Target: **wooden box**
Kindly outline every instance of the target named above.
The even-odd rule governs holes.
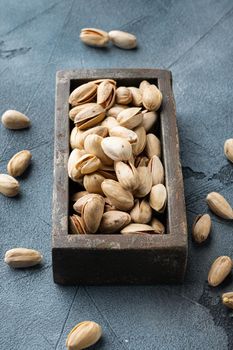
[[[66,285],[80,284],[99,285],[106,284],[148,284],[182,282],[186,268],[187,254],[187,230],[183,183],[179,153],[179,143],[177,130],[175,104],[172,89],[172,77],[170,71],[155,69],[84,69],[69,71],[61,71],[57,73],[56,90],[55,137],[53,206],[53,222],[52,245],[53,268],[54,282]],[[68,231],[69,197],[69,180],[67,172],[67,163],[70,150],[69,145],[70,121],[68,116],[69,108],[68,98],[71,91],[83,83],[100,78],[112,78],[121,86],[137,86],[144,79],[157,85],[163,94],[163,101],[160,111],[160,135],[162,143],[163,161],[165,170],[168,199],[166,217],[166,235],[144,235],[124,236],[119,234],[109,235],[71,235]]]

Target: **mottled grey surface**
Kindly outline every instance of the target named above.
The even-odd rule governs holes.
[[[81,320],[92,319],[103,325],[104,336],[102,341],[92,349],[111,350],[172,350],[201,349],[222,350],[233,349],[232,320],[233,314],[222,307],[219,298],[222,292],[233,288],[233,284],[230,278],[220,288],[210,289],[206,282],[208,269],[213,259],[222,254],[233,256],[232,240],[233,236],[232,224],[212,216],[213,220],[212,238],[204,247],[195,247],[190,241],[188,270],[185,283],[179,286],[95,287],[63,287],[54,285],[52,278],[51,259],[51,200],[52,190],[55,71],[62,69],[96,67],[158,67],[171,69],[173,74],[185,185],[189,228],[196,214],[206,211],[205,196],[211,190],[221,191],[233,204],[233,167],[225,158],[223,152],[224,139],[233,137],[232,123],[233,89],[233,0],[200,0],[194,1],[176,0],[72,1],[30,1],[0,0],[0,113],[7,109],[17,109],[29,115],[32,121],[31,130],[15,132],[0,128],[0,171],[5,172],[7,161],[17,150],[28,149],[32,151],[33,163],[26,175],[21,179],[21,194],[19,198],[12,199],[0,197],[1,258],[7,249],[17,246],[33,247],[43,252],[45,260],[43,267],[30,270],[16,271],[1,263],[0,299],[1,305],[0,350],[56,350],[65,348],[65,338],[71,327]],[[85,47],[78,40],[80,28],[87,26],[100,27],[107,30],[121,29],[133,32],[138,36],[139,48],[135,51],[123,51],[114,47],[102,50]]]

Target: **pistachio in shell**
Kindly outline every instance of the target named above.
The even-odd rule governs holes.
[[[146,224],[150,222],[151,220],[152,214],[152,210],[149,204],[146,199],[144,199],[140,201],[137,198],[135,201],[135,204],[133,208],[130,213],[131,218],[133,222],[137,223]]]
[[[103,140],[104,139],[100,136],[95,134],[89,134],[85,139],[84,144],[84,148],[86,152],[94,155],[100,159],[101,163],[107,165],[111,165],[113,164],[113,160],[106,155],[103,150],[101,144]]]
[[[104,211],[105,201],[103,197],[99,195],[93,194],[92,194],[83,205],[81,215],[83,219],[86,229],[87,233],[92,234],[96,233],[99,227]]]
[[[116,91],[115,85],[114,85],[110,82],[108,80],[104,80],[98,85],[97,92],[97,103],[101,105],[103,108],[107,109],[111,108],[115,101],[115,97]]]
[[[105,116],[105,112],[104,108],[100,105],[96,104],[96,105],[89,107],[87,107],[82,110],[75,116],[74,121],[75,125],[81,130],[85,130],[87,129],[95,126],[103,120]]]
[[[90,102],[96,97],[97,91],[97,85],[92,82],[88,82],[80,86],[74,90],[72,92],[69,97],[69,102],[72,106],[76,106],[80,104],[82,104]]]
[[[123,188],[129,191],[134,191],[139,185],[139,176],[137,170],[132,163],[128,162],[130,163],[127,164],[121,161],[117,161],[116,163],[115,161],[115,170],[117,178],[119,182]]]
[[[118,87],[116,90],[116,103],[119,104],[127,105],[128,104],[132,101],[132,95],[130,90],[126,87]]]
[[[150,224],[153,227],[155,235],[156,234],[164,234],[165,232],[165,228],[162,222],[160,222],[157,218],[153,218]]]
[[[90,103],[86,103],[73,107],[69,112],[69,117],[73,122],[75,117],[81,110],[83,110],[84,108],[91,107],[95,106],[95,102],[88,102]]]
[[[132,145],[132,149],[134,156],[137,156],[142,153],[146,145],[146,139],[147,141],[146,134],[145,130],[143,126],[139,126],[135,128],[134,131],[136,133],[137,137],[137,142]]]
[[[133,87],[128,87],[128,88],[131,92],[132,97],[132,101],[131,102],[133,106],[141,106],[142,104],[142,94],[139,88]]]
[[[149,164],[149,168],[151,172],[152,176],[152,185],[163,184],[164,182],[164,168],[162,163],[159,157],[155,155],[150,159]]]
[[[233,162],[233,139],[231,138],[232,139],[227,139],[224,144],[224,153],[227,159],[231,162]]]
[[[137,126],[141,124],[143,117],[141,111],[141,107],[130,107],[120,112],[116,118],[120,125],[129,129],[133,129],[137,127]]]
[[[112,117],[116,118],[120,112],[129,107],[126,105],[114,104],[106,113],[108,117]]]
[[[82,177],[82,175],[80,170],[81,169],[76,167],[77,163],[81,157],[85,154],[85,152],[84,150],[80,150],[76,148],[74,149],[73,149],[69,156],[68,163],[68,174],[71,179],[76,182]]]
[[[101,186],[102,183],[105,179],[106,178],[97,172],[94,173],[90,174],[84,176],[83,181],[83,185],[87,192],[88,191],[90,193],[95,193],[103,195],[103,192]]]
[[[143,110],[142,115],[143,116],[141,126],[143,126],[144,127],[146,132],[150,131],[153,126],[155,125],[157,120],[158,120],[158,116],[157,112],[153,111],[145,112],[145,114]]]
[[[150,205],[155,211],[159,213],[163,213],[166,207],[167,199],[167,192],[165,186],[162,184],[158,184],[151,187],[150,197],[149,201]]]
[[[90,46],[99,47],[104,47],[108,45],[109,39],[108,33],[100,29],[94,28],[83,28],[80,33],[80,40],[85,44]]]
[[[144,107],[148,110],[150,111],[154,110],[156,111],[160,108],[162,101],[162,94],[158,88],[154,85],[152,84],[150,85],[145,85],[143,89],[142,95],[142,99]]]
[[[233,265],[232,259],[228,256],[219,256],[212,264],[208,274],[208,283],[210,286],[215,287],[222,283],[229,274],[231,272]]]
[[[146,142],[145,151],[148,158],[150,159],[155,155],[159,157],[161,157],[161,143],[157,136],[151,133],[150,133],[146,135]]]
[[[102,140],[102,141],[101,145],[104,152],[107,156],[115,161],[123,160],[125,161],[129,160],[132,155],[132,149],[131,145],[125,138],[115,137],[107,137]]]
[[[116,207],[116,209],[126,211],[131,210],[134,204],[134,199],[132,193],[126,190],[121,186],[119,182],[110,179],[106,179],[101,183],[102,190],[107,198],[109,199],[112,205]]]
[[[101,123],[101,125],[107,128],[108,130],[109,131],[116,126],[120,126],[119,125],[118,121],[113,117],[109,116],[105,118]]]
[[[136,198],[140,198],[144,197],[148,194],[150,193],[152,185],[152,176],[150,170],[147,166],[140,166],[136,168],[139,176],[139,185],[135,191],[134,190],[134,195]]]
[[[79,215],[73,214],[73,215],[69,217],[69,226],[71,234],[86,234],[86,230],[85,225],[83,220]]]
[[[210,233],[211,227],[211,219],[209,214],[205,214],[203,215],[198,215],[195,219],[192,229],[192,236],[195,241],[195,242],[200,243],[198,244],[205,242],[208,237]]]
[[[225,198],[220,194],[216,192],[212,192],[208,194],[206,198],[207,203],[212,212],[222,218],[232,220],[233,218],[233,210],[231,206]]]
[[[137,223],[131,223],[121,230],[121,234],[125,235],[142,234],[140,235],[148,234],[152,234],[154,233],[154,229],[150,225]]]
[[[101,221],[99,229],[100,233],[105,234],[110,234],[117,233],[124,227],[130,223],[131,219],[130,215],[127,213],[123,211],[112,210],[104,213]]]
[[[133,144],[137,142],[138,140],[138,136],[136,132],[127,128],[123,127],[119,125],[117,126],[115,126],[109,130],[109,135],[112,136],[121,137],[127,139],[127,141],[131,144]]]

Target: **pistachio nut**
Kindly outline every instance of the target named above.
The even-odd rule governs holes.
[[[132,149],[134,156],[137,156],[142,153],[146,145],[146,141],[147,139],[145,130],[143,126],[139,126],[135,128],[134,131],[136,133],[137,137],[137,142],[132,145]]]
[[[0,174],[0,193],[8,197],[12,197],[16,196],[19,192],[19,190],[20,186],[18,181],[13,177],[9,175],[5,174]]]
[[[41,263],[43,256],[37,250],[24,248],[14,248],[9,250],[5,253],[5,257],[4,261],[11,267],[16,268],[25,268],[34,266]]]
[[[155,155],[150,159],[149,164],[149,168],[151,172],[152,176],[152,185],[163,184],[164,182],[164,168],[162,163],[160,159],[157,155]]]
[[[109,130],[109,134],[110,136],[114,136],[123,138],[127,139],[128,142],[132,144],[136,143],[138,140],[138,138],[137,133],[132,130],[129,129],[118,125],[119,126],[115,126]]]
[[[87,129],[94,126],[99,123],[104,119],[105,115],[105,111],[101,105],[96,104],[95,106],[88,107],[80,111],[75,117],[74,122],[79,128],[81,130]]]
[[[121,160],[129,160],[132,154],[132,149],[131,145],[125,138],[117,137],[107,137],[102,140],[102,141],[101,145],[104,152],[108,157],[116,161]]]
[[[97,171],[100,167],[101,163],[100,161],[95,155],[91,154],[85,154],[79,158],[75,166],[77,168],[75,169],[80,169],[81,174],[84,175],[92,173]]]
[[[102,332],[101,326],[95,322],[91,321],[85,321],[76,325],[70,332],[67,337],[66,344],[67,349],[70,350],[80,350],[85,349],[93,345],[101,338]]]
[[[150,170],[147,166],[140,166],[136,168],[139,176],[139,185],[135,191],[134,192],[134,196],[137,198],[141,198],[146,196],[151,191],[152,183],[152,176]]]
[[[146,109],[150,111],[154,110],[156,111],[159,109],[162,102],[162,94],[158,88],[154,85],[145,85],[143,89],[142,96],[143,104]]]
[[[81,171],[80,168],[78,168],[76,167],[77,163],[81,157],[85,154],[85,152],[84,150],[80,150],[76,148],[71,151],[68,161],[68,174],[71,179],[76,182],[82,177]]]
[[[101,125],[107,128],[109,132],[113,127],[118,126],[119,126],[119,124],[117,120],[113,117],[109,117],[111,116],[107,117],[102,121]]]
[[[165,186],[162,184],[158,184],[151,187],[150,197],[149,201],[150,205],[155,211],[159,213],[163,213],[166,207],[167,199],[167,192]]]
[[[108,33],[102,30],[94,28],[83,28],[81,31],[80,36],[80,40],[87,45],[91,46],[100,47],[104,47],[108,44],[109,40]]]
[[[192,229],[192,236],[194,240],[198,243],[201,243],[205,241],[208,237],[210,233],[211,227],[211,219],[208,213],[203,215],[198,215],[195,219]]]
[[[93,194],[92,194],[90,198],[88,198],[86,202],[83,204],[82,209],[81,216],[83,219],[87,232],[87,233],[92,234],[96,233],[99,227],[104,211],[105,201],[103,197],[99,195]]]
[[[136,190],[139,185],[139,176],[137,170],[132,163],[128,162],[130,163],[127,164],[121,161],[117,161],[116,163],[115,161],[115,170],[117,178],[119,182],[123,188],[129,191],[133,191]]]
[[[77,148],[82,149],[83,137],[83,131],[78,129],[76,126],[72,129],[70,136],[70,143],[71,149],[73,149]]]
[[[145,151],[148,158],[150,159],[155,155],[159,157],[161,157],[161,145],[160,141],[157,136],[151,133],[150,133],[146,135],[146,142]]]
[[[77,106],[77,105],[86,103],[90,102],[96,97],[97,91],[97,85],[92,82],[88,82],[80,86],[74,90],[72,92],[69,97],[69,103],[73,106]]]
[[[16,177],[22,175],[28,167],[30,163],[32,156],[29,150],[22,150],[14,155],[10,160],[8,163],[7,168],[8,174],[14,177]]]
[[[233,212],[232,208],[225,198],[220,194],[216,192],[212,192],[208,194],[206,198],[208,206],[212,211],[213,212],[220,217],[226,219],[233,219]]]
[[[75,117],[81,110],[83,110],[84,108],[91,107],[95,106],[95,102],[91,102],[87,103],[81,104],[72,108],[69,112],[69,117],[73,122]]]
[[[90,193],[95,193],[103,195],[103,192],[101,186],[102,183],[105,179],[106,178],[97,172],[94,173],[90,174],[84,176],[83,181],[84,188]]]
[[[116,118],[120,112],[129,107],[126,105],[124,105],[114,104],[106,113],[108,117],[112,117]]]
[[[125,235],[140,234],[152,234],[154,233],[154,229],[150,225],[137,223],[132,223],[128,225],[121,230],[121,234]]]
[[[137,126],[141,124],[142,120],[142,118],[141,107],[130,107],[120,112],[116,118],[120,125],[127,128],[132,129],[136,128]]]
[[[87,201],[89,199],[94,197],[92,196],[98,196],[102,197],[100,195],[96,194],[89,193],[86,191],[84,191],[86,194],[76,200],[73,206],[73,209],[79,214],[81,214],[82,210],[82,209],[84,205]]]
[[[143,115],[141,126],[143,126],[144,127],[146,132],[150,131],[150,130],[154,125],[158,119],[158,115],[157,112],[153,111],[148,112],[142,113],[142,117]]]
[[[130,213],[131,218],[133,222],[137,223],[146,224],[150,222],[151,220],[152,214],[152,210],[149,204],[146,199],[144,199],[140,201],[137,198],[135,201],[135,204],[133,208]]]
[[[153,218],[150,224],[153,227],[155,235],[156,234],[164,234],[165,232],[165,228],[162,222],[160,222],[157,218]]]
[[[233,292],[225,292],[227,293],[223,293],[222,296],[222,303],[227,307],[231,309],[233,309]]]
[[[112,210],[104,213],[101,221],[99,229],[100,233],[105,234],[110,234],[117,233],[124,227],[130,223],[131,219],[130,215],[127,213],[122,211]]]
[[[8,110],[4,112],[1,119],[3,124],[5,128],[12,129],[16,129],[14,130],[27,128],[29,127],[31,123],[29,118],[27,116],[22,113],[15,110]]]
[[[101,105],[103,108],[107,109],[111,108],[115,101],[115,97],[116,91],[115,85],[114,85],[107,80],[104,80],[104,81],[100,83],[97,89],[97,103]]]
[[[220,256],[214,261],[209,271],[208,277],[208,281],[209,285],[214,287],[217,286],[222,283],[227,276],[228,276],[232,269],[233,263],[232,264],[232,259],[228,256]]]
[[[134,199],[132,194],[121,186],[119,182],[109,179],[107,179],[102,182],[101,186],[103,191],[105,195],[110,201],[112,205],[116,207],[116,209],[126,211],[131,210],[134,204]]]
[[[233,139],[227,139],[225,142],[224,147],[224,151],[225,155],[229,161],[233,162]]]
[[[103,150],[101,144],[103,139],[101,136],[94,134],[89,134],[85,139],[84,144],[84,148],[86,152],[94,155],[100,159],[101,163],[107,165],[111,165],[113,164],[113,160],[106,155]]]
[[[116,89],[116,103],[119,104],[127,105],[128,104],[132,101],[132,95],[130,90],[126,87],[121,86]]]
[[[132,49],[136,47],[137,45],[137,41],[136,36],[127,32],[117,30],[113,30],[108,33],[110,39],[114,45],[120,48],[125,49]]]
[[[131,100],[132,105],[137,106],[141,106],[142,104],[142,95],[140,89],[135,87],[128,87],[128,88],[131,92],[132,98],[132,102]]]
[[[79,215],[73,214],[73,215],[69,217],[69,225],[71,234],[87,234],[85,226],[84,221]]]

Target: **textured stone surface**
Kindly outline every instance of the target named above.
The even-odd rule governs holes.
[[[219,299],[220,293],[233,289],[231,277],[221,286],[215,289],[209,288],[206,282],[208,269],[213,259],[221,254],[233,255],[232,241],[233,235],[232,224],[212,216],[213,220],[212,238],[204,247],[196,247],[190,241],[188,271],[184,285],[179,286],[125,287],[61,287],[53,284],[51,266],[51,207],[53,156],[54,94],[56,70],[70,68],[93,67],[151,67],[170,68],[173,73],[184,176],[189,228],[196,214],[207,211],[204,198],[209,191],[221,191],[233,204],[233,166],[224,158],[223,145],[226,138],[232,137],[233,56],[233,9],[231,0],[186,1],[182,0],[151,1],[109,1],[105,0],[97,1],[28,1],[2,0],[0,14],[0,84],[1,98],[0,113],[9,108],[19,110],[29,115],[32,120],[31,130],[13,132],[0,127],[0,171],[5,172],[7,161],[15,152],[26,148],[32,150],[33,164],[21,180],[21,197],[13,199],[0,197],[1,256],[10,248],[17,246],[33,247],[43,252],[45,259],[43,267],[30,270],[15,271],[0,263],[1,278],[0,287],[1,317],[0,349],[21,350],[54,350],[64,349],[65,338],[71,327],[81,320],[92,319],[102,324],[104,333],[103,340],[92,349],[111,350],[175,350],[198,349],[225,350],[233,348],[232,324],[233,313],[222,307]],[[139,48],[134,51],[123,51],[115,47],[101,50],[86,47],[79,42],[79,30],[87,25],[109,29],[121,29],[134,32],[138,36]]]

